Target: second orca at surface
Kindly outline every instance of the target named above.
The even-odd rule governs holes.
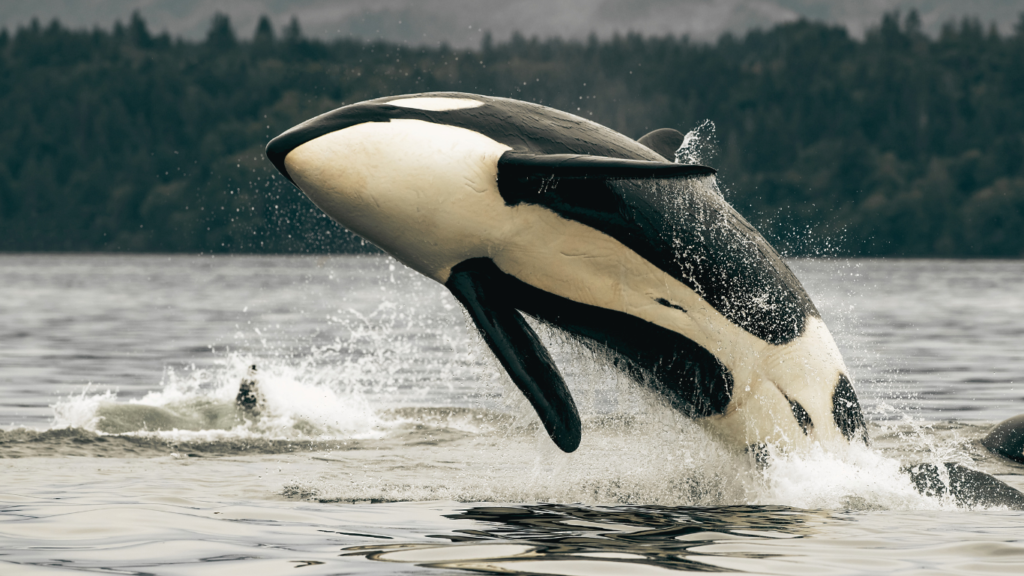
[[[700,421],[721,438],[739,448],[769,444],[784,448],[867,440],[864,419],[840,353],[805,290],[775,250],[718,193],[712,168],[671,162],[682,137],[676,131],[656,131],[639,142],[583,118],[532,103],[460,93],[435,93],[382,98],[339,108],[294,127],[271,141],[266,154],[278,169],[332,218],[419,272],[445,285],[465,307],[491,350],[537,412],[550,436],[563,451],[575,451],[581,440],[581,423],[573,400],[557,367],[522,314],[569,332],[588,345],[607,352],[633,379],[660,392],[673,407]]]

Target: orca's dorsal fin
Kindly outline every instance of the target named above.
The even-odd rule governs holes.
[[[683,134],[676,130],[669,128],[661,128],[653,131],[640,138],[638,142],[656,152],[665,158],[670,162],[675,162],[676,158],[675,154],[682,144],[685,138]]]
[[[535,333],[522,316],[502,295],[500,284],[493,281],[501,272],[489,258],[477,258],[462,262],[454,267],[445,285],[467,310],[487,344],[517,386],[524,394],[536,411],[549,435],[559,448],[566,452],[575,451],[581,440],[581,423],[575,404],[555,364]]]

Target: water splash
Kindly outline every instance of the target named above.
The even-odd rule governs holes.
[[[235,437],[292,438],[370,438],[382,436],[385,425],[358,386],[348,385],[334,373],[307,361],[293,363],[280,359],[257,359],[250,355],[230,353],[220,359],[213,369],[194,369],[181,372],[168,368],[158,390],[151,391],[141,398],[120,402],[115,391],[96,392],[92,386],[60,400],[53,406],[54,414],[53,428],[75,428],[107,434],[148,434],[171,440],[222,439]],[[235,403],[235,397],[250,365],[259,363],[258,385],[265,402],[265,408],[256,416]]]
[[[784,454],[773,450],[769,465],[762,471],[763,489],[755,503],[778,504],[807,509],[888,510],[931,510],[956,508],[952,500],[926,498],[916,490],[908,474],[904,472],[900,461],[859,443],[855,443],[843,450],[824,450],[818,447],[808,452],[796,454]]]
[[[238,345],[249,352],[216,351],[211,367],[166,368],[158,387],[139,398],[121,399],[117,392],[90,385],[54,404],[52,429],[73,428],[104,434],[154,435],[175,441],[234,438],[291,439],[361,439],[382,437],[401,424],[391,409],[400,406],[434,406],[451,404],[454,397],[480,401],[486,394],[471,393],[481,362],[477,357],[479,350],[467,344],[474,334],[452,324],[451,314],[422,314],[423,308],[451,310],[456,306],[450,295],[438,305],[427,291],[410,293],[408,285],[398,289],[410,272],[396,269],[394,261],[387,264],[375,298],[381,301],[372,309],[349,307],[336,310],[323,320],[334,337],[328,341],[319,333],[305,350],[273,336],[279,326],[251,326],[235,335]],[[258,366],[258,389],[266,405],[257,414],[236,405],[235,400],[250,365]],[[417,278],[413,283],[416,287],[424,281]]]
[[[710,165],[714,160],[718,152],[717,140],[715,124],[711,120],[707,119],[685,135],[682,143],[675,153],[676,163],[685,164]]]

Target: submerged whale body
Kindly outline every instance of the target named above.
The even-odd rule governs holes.
[[[1024,494],[992,476],[966,467],[955,462],[947,462],[942,465],[947,481],[943,480],[940,467],[929,463],[908,467],[904,469],[919,492],[924,495],[935,497],[951,496],[959,505],[967,507],[989,507],[1000,506],[1015,510],[1024,510]]]
[[[1024,464],[1024,413],[1000,422],[981,440],[982,445],[992,452],[1020,463]]]
[[[682,138],[676,131],[656,131],[638,142],[599,124],[546,107],[514,100],[457,93],[434,93],[383,98],[339,108],[292,128],[271,141],[266,153],[275,166],[329,216],[412,268],[445,285],[465,307],[490,349],[536,410],[550,436],[561,449],[572,452],[581,442],[581,425],[576,406],[554,362],[522,314],[560,328],[591,347],[609,352],[615,363],[638,382],[656,389],[673,406],[737,447],[825,445],[867,440],[863,415],[839,351],[805,290],[774,249],[718,193],[712,168],[670,162]]]

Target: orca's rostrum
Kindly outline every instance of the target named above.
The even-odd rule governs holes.
[[[491,350],[537,412],[552,439],[564,451],[575,451],[582,438],[577,408],[555,364],[522,313],[566,331],[591,346],[609,351],[616,364],[639,382],[654,388],[673,406],[739,447],[771,444],[782,447],[867,440],[864,419],[840,353],[805,290],[777,253],[717,192],[712,168],[672,162],[682,135],[661,129],[637,141],[583,118],[532,103],[460,93],[433,93],[382,98],[339,108],[294,127],[271,141],[266,152],[273,164],[329,216],[414,269],[445,285],[467,310]]]

